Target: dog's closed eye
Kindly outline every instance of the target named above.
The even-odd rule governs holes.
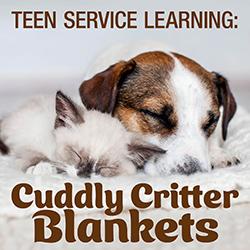
[[[219,120],[220,116],[219,114],[216,114],[211,111],[208,111],[208,117],[206,122],[202,127],[203,130],[207,136],[209,136],[215,128]]]
[[[171,106],[165,106],[160,113],[153,111],[152,111],[148,109],[140,109],[139,111],[144,114],[144,115],[149,116],[154,119],[158,121],[162,124],[168,129],[171,129],[175,127],[176,125],[170,118],[170,117],[173,112],[173,107]]]

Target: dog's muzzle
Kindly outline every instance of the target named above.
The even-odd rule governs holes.
[[[195,173],[197,172],[201,172],[202,170],[201,164],[199,160],[196,158],[189,156],[185,156],[185,162],[182,164],[178,164],[176,168],[173,172],[180,174],[186,175],[190,175]]]

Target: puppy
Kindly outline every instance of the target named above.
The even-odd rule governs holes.
[[[51,165],[64,172],[83,177],[89,177],[93,174],[99,174],[103,176],[112,176],[124,174],[132,174],[136,172],[136,168],[142,167],[147,160],[156,155],[164,154],[166,152],[158,147],[144,141],[138,136],[127,131],[121,123],[115,118],[97,111],[88,111],[78,105],[61,92],[57,92],[56,98],[44,97],[38,97],[31,100],[15,112],[11,114],[2,121],[0,129],[2,140],[1,145],[2,153],[8,153],[8,149],[11,155],[17,159],[17,165],[30,173],[34,173],[39,174],[45,171],[52,171]]]
[[[83,82],[80,88],[80,95],[85,106],[89,109],[95,109],[105,113],[109,113],[119,118],[128,130],[150,136],[161,147],[167,150],[167,154],[156,162],[151,162],[146,165],[146,171],[151,174],[162,174],[179,173],[188,175],[200,171],[209,171],[214,167],[224,167],[239,163],[238,159],[221,148],[221,144],[227,137],[228,126],[236,111],[236,103],[227,81],[221,74],[210,72],[194,61],[182,55],[175,53],[166,53],[159,51],[153,51],[140,54],[128,61],[121,61],[111,66],[104,71],[97,74],[90,79]]]

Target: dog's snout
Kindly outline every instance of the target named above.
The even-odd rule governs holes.
[[[193,158],[189,157],[187,157],[187,159],[185,163],[181,165],[177,165],[177,169],[178,173],[186,175],[190,175],[201,171],[201,164],[198,159]]]

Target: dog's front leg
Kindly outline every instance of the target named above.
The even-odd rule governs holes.
[[[209,141],[209,151],[211,164],[213,168],[222,168],[230,166],[239,164],[241,162],[240,161],[237,156],[234,155],[230,150],[223,148],[223,146],[224,142],[222,138],[221,125],[221,118],[214,132],[210,137],[208,143]]]

